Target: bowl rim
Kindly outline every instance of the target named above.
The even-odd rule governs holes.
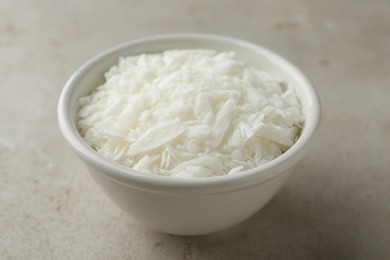
[[[130,41],[116,46],[100,53],[85,63],[78,69],[74,73],[66,83],[60,95],[57,113],[59,127],[66,140],[82,160],[88,165],[110,179],[123,184],[157,192],[175,192],[180,191],[186,193],[207,193],[222,192],[234,189],[238,189],[256,184],[276,177],[295,164],[298,160],[302,158],[319,126],[321,113],[319,97],[314,87],[304,74],[294,65],[286,59],[262,46],[239,39],[220,35],[191,33],[180,33],[176,34],[165,34],[147,37]],[[294,76],[299,85],[310,99],[308,104],[310,108],[306,116],[304,129],[296,142],[283,154],[269,162],[239,174],[216,176],[205,178],[176,178],[142,173],[104,158],[94,151],[83,139],[75,126],[71,113],[70,102],[79,82],[99,62],[116,54],[118,58],[120,52],[137,45],[154,42],[175,41],[178,40],[197,40],[208,41],[242,48],[257,52],[266,57],[283,70]]]

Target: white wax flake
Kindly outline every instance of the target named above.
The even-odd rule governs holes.
[[[238,173],[245,167],[242,165],[237,167],[236,167],[232,169],[228,172],[229,175]]]
[[[191,126],[187,128],[187,136],[190,138],[192,138],[198,141],[204,141],[210,134],[210,126],[200,124],[198,125]]]
[[[236,59],[234,52],[219,52],[211,50],[170,50],[160,53],[120,58],[118,64],[105,73],[106,82],[89,95],[79,99],[79,129],[86,142],[101,155],[120,164],[148,174],[154,174],[179,178],[203,178],[228,174],[241,174],[245,171],[273,160],[293,145],[299,136],[304,120],[301,106],[293,85],[257,68]]]
[[[210,96],[209,94],[205,93],[201,92],[203,93],[199,93],[196,97],[195,103],[194,112],[198,117],[198,118],[202,118],[204,116],[210,111],[212,110]]]
[[[213,171],[214,175],[215,174],[222,171],[222,163],[217,159],[208,155],[206,155],[195,159],[183,162],[177,165],[172,171],[173,174],[182,172],[184,170],[189,166],[202,166],[207,168]]]
[[[236,106],[235,101],[234,99],[230,99],[225,103],[224,103],[222,107],[218,112],[216,116],[215,122],[212,128],[211,135],[212,135],[210,140],[206,142],[206,143],[212,146],[217,147],[220,143],[225,135],[226,132],[230,125],[230,123],[234,114]]]
[[[195,177],[208,177],[213,175],[213,171],[206,167],[200,166],[187,166],[185,170],[188,174],[189,173]]]
[[[147,130],[144,134],[140,136],[138,140],[131,145],[129,150],[128,155],[132,156],[140,153],[144,153],[148,151],[152,150],[164,144],[166,144],[176,138],[185,131],[185,127],[176,120],[165,124],[157,125]]]
[[[286,129],[282,127],[276,125],[268,124],[260,124],[257,128],[257,130],[258,134],[264,138],[268,139],[275,142],[289,147],[293,144],[296,133],[297,128],[295,127],[288,128]]]

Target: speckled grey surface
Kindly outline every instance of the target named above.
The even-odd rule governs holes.
[[[385,0],[277,1],[175,1],[88,1],[0,0],[0,259],[390,259],[390,26],[390,2]],[[56,120],[56,106],[59,94],[68,77],[84,62],[99,52],[114,45],[143,36],[174,32],[193,32],[214,33],[242,38],[265,46],[287,57],[305,72],[317,88],[322,99],[323,117],[321,128],[309,154],[298,164],[295,172],[281,191],[266,207],[245,223],[214,235],[199,237],[176,237],[157,233],[132,224],[105,196],[93,181],[85,168],[68,147],[59,132]]]

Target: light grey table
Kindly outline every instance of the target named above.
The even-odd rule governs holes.
[[[0,259],[390,259],[390,8],[390,2],[377,0],[283,1],[181,1],[177,0],[161,1],[88,1],[0,0]],[[298,165],[295,173],[280,192],[266,207],[245,223],[215,235],[189,238],[164,235],[134,225],[106,198],[88,174],[84,166],[69,149],[58,130],[56,119],[56,106],[59,94],[68,77],[85,61],[108,47],[143,36],[174,32],[192,32],[213,33],[238,37],[266,46],[285,56],[300,67],[314,83],[322,99],[323,111],[322,126],[309,154]]]

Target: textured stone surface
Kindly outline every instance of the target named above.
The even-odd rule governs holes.
[[[0,259],[390,259],[390,101],[390,2],[385,0],[275,1],[194,1],[171,0],[167,1],[88,1],[0,0]],[[238,37],[264,45],[285,56],[301,68],[315,84],[322,99],[323,111],[322,126],[309,154],[298,165],[295,173],[280,192],[266,207],[245,223],[228,230],[209,236],[188,238],[164,235],[134,225],[107,199],[88,174],[85,168],[68,147],[59,132],[56,120],[56,106],[59,94],[68,77],[85,61],[108,47],[143,36],[172,32],[195,32],[214,33]]]

